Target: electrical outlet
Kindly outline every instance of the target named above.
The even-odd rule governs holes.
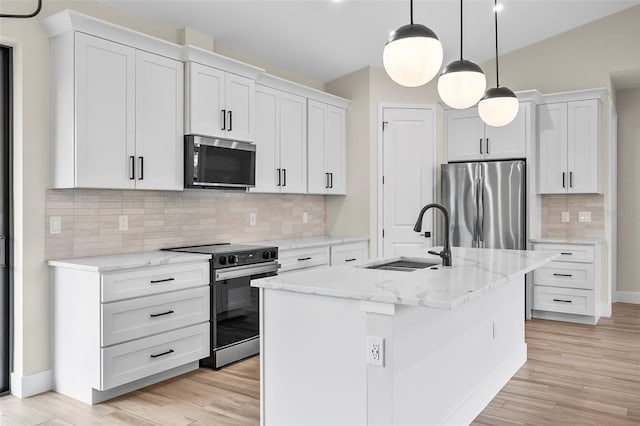
[[[302,222],[306,224],[307,222],[308,224],[308,214],[307,212],[303,212],[302,218]]]
[[[578,217],[579,222],[591,222],[591,212],[589,211],[580,211],[579,214],[579,219]]]
[[[384,367],[384,338],[376,336],[367,336],[367,363],[369,364]]]
[[[128,215],[120,215],[119,218],[119,230],[122,231],[127,231],[128,229]]]
[[[250,213],[249,218],[249,222],[250,226],[255,226],[256,224],[256,213]]]
[[[59,216],[50,216],[50,224],[49,222],[50,228],[50,234],[60,234],[61,232],[61,217]]]
[[[568,211],[563,211],[561,214],[561,222],[566,223],[570,222],[570,215]]]

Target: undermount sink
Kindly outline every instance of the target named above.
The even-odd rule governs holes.
[[[404,258],[400,258],[382,262],[376,262],[361,266],[362,268],[369,269],[374,269],[390,271],[395,271],[412,272],[418,270],[440,265],[440,261],[411,258]]]

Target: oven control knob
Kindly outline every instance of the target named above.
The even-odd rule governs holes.
[[[220,265],[224,265],[228,262],[227,261],[226,257],[223,256],[219,258],[219,261]]]
[[[237,262],[237,256],[230,255],[229,257],[228,255],[228,261],[231,265],[232,264]]]
[[[262,256],[263,259],[269,259],[270,253],[269,251],[263,251]]]
[[[270,255],[272,259],[275,259],[277,256],[277,251],[275,250],[271,250]]]

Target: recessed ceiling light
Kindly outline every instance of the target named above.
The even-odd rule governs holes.
[[[503,4],[499,3],[498,5],[497,3],[493,9],[494,12],[499,12],[503,10],[504,8]]]

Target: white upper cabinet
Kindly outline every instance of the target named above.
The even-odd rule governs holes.
[[[306,103],[306,98],[261,85],[256,85],[255,95],[256,105],[256,186],[249,191],[254,192],[289,193],[306,193],[307,184],[306,177],[307,152]]]
[[[542,104],[539,108],[539,153],[538,193],[547,194],[572,193],[600,193],[599,173],[600,151],[600,125],[601,115],[599,98]]]
[[[52,188],[88,188],[181,190],[183,186],[182,142],[183,138],[183,66],[182,62],[80,32],[69,31],[51,39],[51,60],[52,114]]]
[[[502,127],[493,127],[484,124],[480,117],[476,108],[461,110],[450,109],[445,111],[447,153],[449,162],[525,158],[526,154],[527,130],[527,119],[530,113],[530,107],[528,103],[521,102],[518,114],[511,123]]]
[[[255,83],[253,79],[231,73],[195,62],[187,62],[188,74],[187,85],[188,99],[186,113],[187,120],[186,127],[186,133],[217,137],[253,142],[255,138]]]
[[[346,109],[309,99],[308,104],[308,143],[309,147],[308,176],[309,185],[308,192],[315,194],[346,194]]]

